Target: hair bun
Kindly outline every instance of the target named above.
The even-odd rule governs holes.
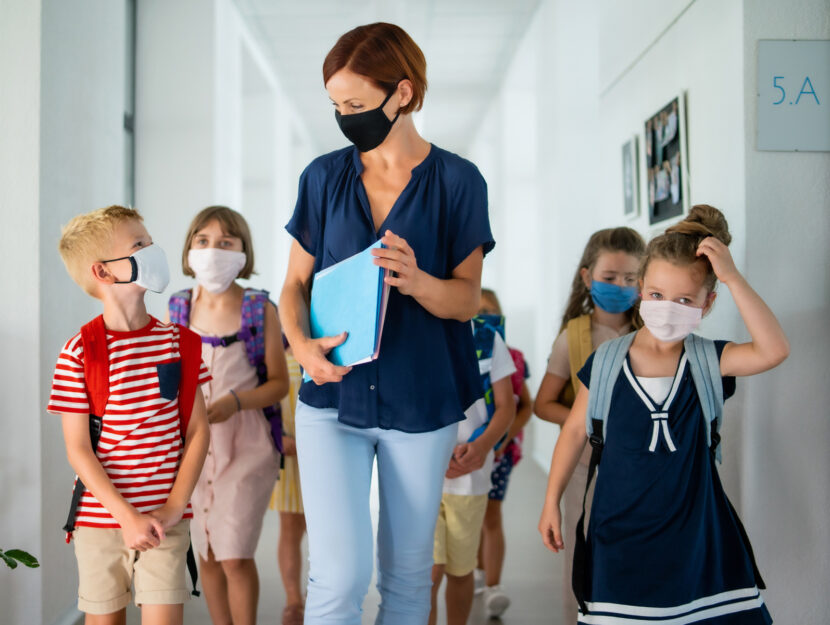
[[[693,206],[687,217],[682,221],[667,229],[665,234],[674,233],[704,238],[712,235],[728,246],[731,242],[732,238],[729,232],[727,221],[722,212],[716,208],[709,205],[702,204]]]

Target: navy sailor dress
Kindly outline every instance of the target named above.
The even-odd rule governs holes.
[[[661,406],[652,400],[634,377],[628,356],[613,390],[610,411],[605,428],[605,444],[599,468],[587,537],[586,594],[587,614],[580,614],[578,622],[585,625],[684,625],[691,622],[715,625],[769,625],[772,621],[756,583],[751,549],[737,517],[723,489],[706,437],[701,406],[684,353],[682,354],[669,395]],[[593,355],[577,376],[589,388]],[[735,377],[723,377],[724,399],[735,393]],[[717,341],[716,345],[719,358],[727,342]]]

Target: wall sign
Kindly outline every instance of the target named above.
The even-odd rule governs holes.
[[[830,151],[830,41],[760,40],[758,50],[758,86],[757,149],[773,151]]]

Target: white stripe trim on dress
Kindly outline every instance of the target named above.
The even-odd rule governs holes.
[[[580,615],[579,622],[591,625],[614,625],[618,623],[628,625],[644,623],[659,623],[663,625],[679,625],[699,621],[704,614],[701,610],[708,607],[704,616],[708,617],[731,613],[759,607],[764,603],[757,586],[720,593],[698,599],[683,605],[661,608],[620,604],[604,602],[587,602],[589,615]],[[725,611],[709,614],[709,610],[719,610],[729,608]],[[626,617],[642,617],[650,620],[634,619]],[[727,605],[717,605],[725,602]],[[605,615],[596,613],[610,613]],[[658,621],[650,619],[663,619]]]
[[[684,352],[678,367],[672,389],[667,399],[663,405],[662,410],[666,413],[677,393],[687,361],[687,354]]]
[[[653,413],[657,412],[655,406],[651,400],[636,381],[632,373],[627,360],[624,360],[623,365],[624,372],[632,387],[639,396],[650,412]]]

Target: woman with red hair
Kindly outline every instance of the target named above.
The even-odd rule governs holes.
[[[310,569],[305,625],[361,623],[361,607],[372,573],[372,530],[368,502],[373,462],[377,459],[380,496],[378,543],[378,586],[382,599],[376,624],[423,625],[429,615],[433,536],[445,473],[453,477],[483,466],[488,449],[476,442],[455,446],[458,421],[482,393],[469,319],[477,313],[483,257],[494,245],[488,221],[486,184],[473,164],[422,139],[414,125],[411,114],[421,108],[427,87],[425,59],[420,49],[404,30],[392,24],[379,23],[358,27],[340,37],[323,64],[324,85],[335,109],[336,122],[353,145],[316,158],[301,175],[296,209],[286,229],[294,238],[279,310],[294,355],[311,379],[301,386],[296,413],[296,439],[309,539]],[[328,351],[345,340],[347,335],[311,339],[309,331],[308,305],[313,274],[367,248],[380,239],[386,247],[374,251],[376,264],[393,272],[386,280],[391,285],[381,350],[377,360],[351,368],[335,366],[325,358]]]

